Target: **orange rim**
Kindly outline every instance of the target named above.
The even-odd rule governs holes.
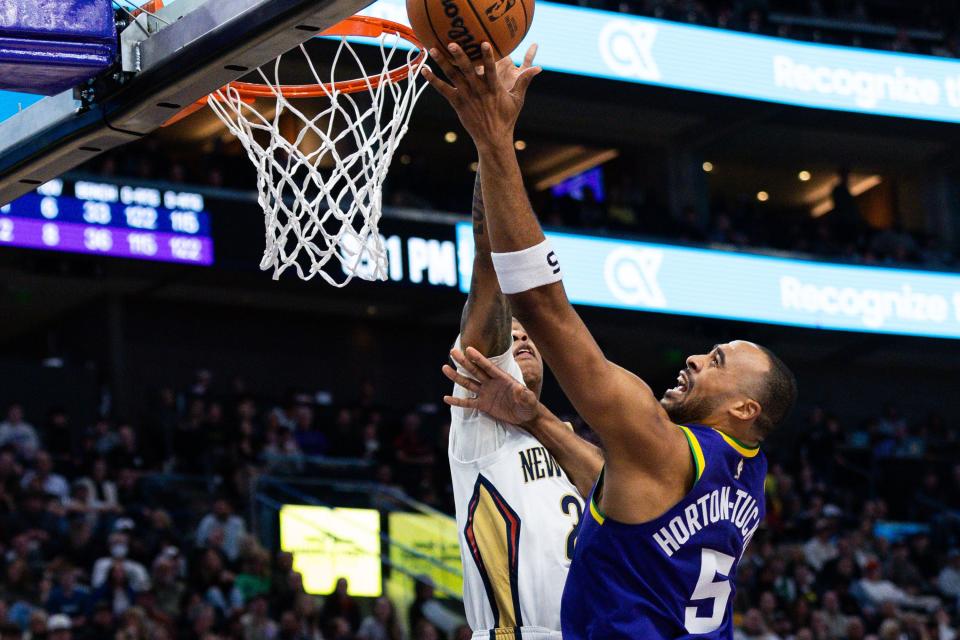
[[[427,56],[426,50],[410,27],[384,19],[357,15],[346,19],[334,26],[317,34],[319,36],[349,37],[354,36],[377,38],[384,34],[396,35],[416,47],[420,51],[414,60],[396,68],[383,75],[371,76],[324,84],[282,85],[273,86],[259,83],[241,82],[231,82],[219,91],[224,91],[229,88],[236,90],[243,102],[249,104],[257,98],[266,97],[275,97],[278,93],[288,98],[307,98],[328,96],[335,92],[342,93],[354,93],[379,87],[384,79],[395,82],[409,76],[412,67],[420,65]],[[186,118],[207,105],[209,98],[218,99],[214,92],[185,108],[162,125],[166,127]],[[164,0],[153,0],[161,7]]]
[[[156,12],[160,9],[164,8],[164,4],[163,0],[151,0],[141,5],[132,12],[133,17],[137,17],[142,13],[147,12],[152,14]]]
[[[396,68],[384,75],[371,76],[325,84],[281,85],[273,86],[258,83],[234,82],[228,85],[244,98],[273,97],[278,93],[288,98],[299,98],[322,97],[335,92],[342,93],[354,93],[372,88],[377,88],[385,78],[394,83],[408,76],[412,67],[417,66],[424,60],[427,54],[419,40],[411,28],[401,24],[379,18],[363,16],[353,16],[318,34],[320,36],[333,36],[338,37],[355,36],[377,38],[384,34],[396,35],[418,48],[420,52],[414,60]]]

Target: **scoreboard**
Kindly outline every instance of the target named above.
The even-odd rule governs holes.
[[[204,198],[200,193],[90,181],[66,182],[57,178],[41,186],[36,190],[0,208],[0,247],[7,246],[113,256],[135,259],[208,266],[213,264],[214,256],[209,213],[204,210]]]

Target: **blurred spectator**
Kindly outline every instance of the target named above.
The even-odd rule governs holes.
[[[135,430],[129,424],[122,424],[117,431],[117,443],[110,451],[110,467],[117,468],[124,466],[139,471],[146,469],[149,464],[145,453],[141,452]]]
[[[403,636],[393,604],[385,597],[380,597],[374,603],[372,613],[365,618],[360,625],[357,635],[358,640],[402,640]]]
[[[135,590],[131,584],[128,569],[123,559],[111,560],[105,580],[98,584],[94,579],[95,589],[91,598],[96,602],[106,602],[110,605],[113,616],[120,616],[135,604]]]
[[[435,584],[429,576],[423,575],[418,578],[415,585],[415,599],[410,607],[408,616],[411,627],[416,630],[418,626],[425,623],[442,633],[449,635],[458,627],[464,623],[463,618],[453,613],[436,600],[434,594]]]
[[[935,597],[912,596],[887,579],[883,578],[880,563],[874,559],[867,563],[864,577],[856,583],[855,588],[866,605],[875,609],[886,603],[905,606],[925,608],[932,611],[940,604]]]
[[[401,434],[394,441],[395,458],[400,462],[407,465],[428,465],[434,462],[433,450],[431,444],[426,441],[422,434],[422,420],[418,413],[410,412],[403,419]]]
[[[75,447],[75,438],[67,412],[61,407],[56,407],[49,412],[46,424],[44,425],[42,439],[45,447],[50,453],[56,464],[68,463],[71,458]]]
[[[778,636],[768,631],[760,611],[756,609],[750,609],[745,613],[742,626],[735,631],[734,636],[734,640],[780,640]]]
[[[949,552],[947,565],[941,570],[937,578],[937,584],[941,593],[947,598],[953,600],[956,606],[960,607],[960,550],[954,549]]]
[[[233,513],[232,507],[228,500],[221,498],[214,502],[212,512],[206,515],[201,521],[197,530],[197,546],[206,546],[215,530],[220,530],[223,537],[222,549],[231,563],[238,559],[240,543],[246,531],[243,519]]]
[[[316,428],[313,408],[305,403],[297,406],[294,412],[295,434],[295,440],[300,451],[309,456],[320,456],[326,454],[328,449],[328,444],[326,436]],[[336,439],[333,446],[337,446]]]
[[[250,602],[249,611],[240,618],[243,636],[243,640],[274,640],[278,634],[278,625],[268,617],[268,608],[266,598],[262,596],[257,596]]]
[[[829,522],[825,520],[821,520],[816,523],[815,535],[804,546],[804,556],[808,564],[818,571],[822,570],[825,564],[836,557],[837,553],[835,545],[831,539],[832,533],[832,528]]]
[[[124,530],[118,530],[109,535],[109,555],[98,559],[92,568],[91,584],[95,589],[99,589],[111,581],[110,588],[123,591],[128,588],[132,591],[141,591],[150,587],[149,575],[142,564],[128,557],[129,549],[129,536]],[[120,582],[114,574],[118,571],[122,571],[124,579]],[[116,616],[120,613],[114,607],[113,611]]]
[[[348,592],[348,580],[342,577],[336,580],[334,591],[326,599],[320,617],[325,625],[330,625],[337,617],[348,621],[352,633],[360,627],[361,617],[358,603]]]
[[[47,494],[58,498],[61,502],[65,502],[69,495],[70,489],[64,477],[53,472],[53,463],[49,454],[42,450],[36,453],[34,463],[35,468],[24,475],[22,482],[23,487],[42,491]]]
[[[156,606],[169,617],[173,619],[179,618],[181,613],[181,603],[186,590],[186,586],[179,576],[179,568],[177,562],[178,555],[175,549],[168,548],[154,561],[151,580]]]
[[[23,460],[32,461],[41,444],[34,426],[25,421],[21,404],[14,403],[8,408],[6,421],[0,422],[0,448],[7,446],[12,446],[16,454]]]
[[[91,593],[87,587],[78,583],[78,570],[70,565],[66,565],[61,567],[57,577],[57,582],[53,587],[44,605],[45,609],[52,614],[62,614],[69,617],[75,625],[79,626],[85,624],[87,615],[91,605]]]
[[[56,614],[48,617],[46,629],[47,633],[46,636],[47,640],[71,640],[73,636],[72,631],[73,624],[68,616],[61,614]]]
[[[107,463],[104,458],[97,458],[92,464],[90,476],[79,479],[79,483],[87,488],[87,502],[91,509],[100,512],[120,512],[116,483],[109,479]]]

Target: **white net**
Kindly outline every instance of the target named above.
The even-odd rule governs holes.
[[[305,45],[297,48],[257,71],[271,91],[269,98],[253,101],[231,84],[212,95],[207,103],[240,142],[257,171],[259,200],[265,214],[266,245],[260,268],[273,271],[274,280],[291,267],[301,279],[309,280],[318,275],[334,286],[343,287],[354,277],[370,280],[386,280],[388,263],[384,240],[378,228],[382,210],[382,188],[397,146],[407,131],[413,108],[426,85],[419,73],[424,60],[419,50],[406,48],[401,35],[387,33],[366,42],[379,45],[381,67],[369,75],[362,59],[346,37],[341,37],[327,79],[322,79]],[[315,83],[323,88],[320,107],[306,113],[301,107],[317,103],[283,96],[280,72],[285,60],[307,68]],[[361,90],[352,94],[333,88],[339,64],[360,69]],[[390,73],[406,66],[411,71],[394,80]],[[304,62],[289,58],[302,55]]]

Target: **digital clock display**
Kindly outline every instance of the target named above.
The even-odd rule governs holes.
[[[204,210],[204,197],[197,193],[87,181],[66,182],[58,179],[44,184],[36,190],[0,208],[0,245],[49,250],[114,256],[127,258],[210,266],[214,260],[209,213]]]

